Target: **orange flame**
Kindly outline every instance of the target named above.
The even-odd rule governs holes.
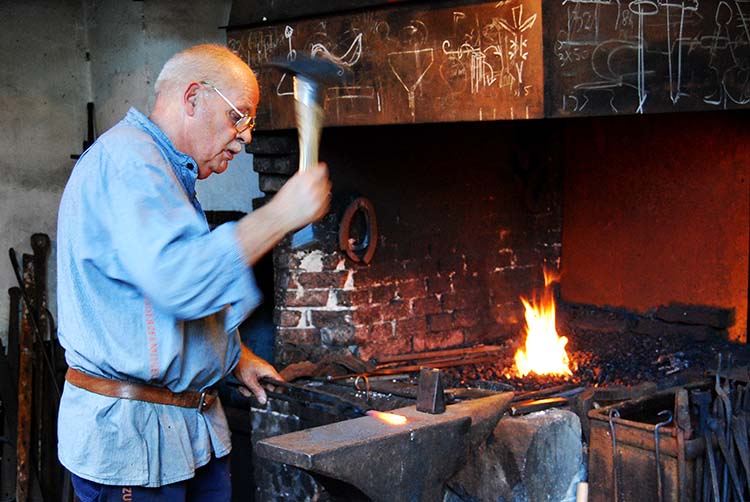
[[[365,415],[371,416],[386,423],[390,425],[402,425],[407,422],[407,418],[401,415],[373,410],[368,410]]]
[[[519,349],[515,354],[516,369],[519,375],[523,377],[532,372],[541,375],[547,374],[556,375],[572,375],[569,365],[569,358],[565,349],[568,339],[558,335],[555,325],[555,303],[551,284],[557,281],[559,277],[544,269],[545,287],[538,302],[528,301],[521,296],[521,300],[525,308],[526,330],[526,337],[525,350]]]

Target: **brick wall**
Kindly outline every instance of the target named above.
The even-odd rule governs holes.
[[[557,161],[557,146],[549,127],[542,128],[542,122],[499,122],[405,126],[334,128],[324,130],[320,156],[329,164],[335,193],[331,213],[315,226],[320,245],[304,251],[291,251],[288,238],[274,249],[277,362],[282,366],[299,360],[317,360],[336,351],[351,351],[365,359],[382,355],[494,342],[519,335],[524,314],[519,298],[542,286],[542,264],[558,265],[560,254],[561,226],[561,176]],[[376,210],[379,235],[375,254],[370,264],[353,263],[337,247],[338,222],[347,203],[360,194],[370,199]],[[296,136],[293,132],[258,135],[251,146],[262,189],[270,198],[297,168]]]

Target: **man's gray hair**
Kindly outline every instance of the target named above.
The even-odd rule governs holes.
[[[245,70],[249,68],[243,60],[225,46],[210,44],[203,44],[194,46],[184,50],[171,57],[164,65],[155,83],[155,93],[168,92],[172,89],[183,87],[192,81],[206,81],[218,86],[222,86],[226,83],[241,79],[243,83],[247,78],[243,73],[248,74]]]

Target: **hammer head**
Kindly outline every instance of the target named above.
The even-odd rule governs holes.
[[[304,54],[298,53],[294,60],[283,59],[279,59],[269,62],[268,65],[296,75],[299,75],[318,84],[330,84],[338,81],[346,75],[351,73],[351,70],[325,57],[312,57]]]

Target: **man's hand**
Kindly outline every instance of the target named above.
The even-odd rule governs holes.
[[[269,377],[274,379],[284,381],[283,377],[266,361],[252,353],[253,352],[241,343],[242,351],[239,362],[233,372],[235,376],[244,387],[239,388],[240,392],[245,396],[249,397],[252,393],[262,405],[267,402],[266,393],[259,381],[261,377]]]
[[[303,172],[298,172],[290,178],[269,202],[240,219],[236,228],[236,234],[241,246],[246,263],[251,266],[282,239],[287,233],[302,227],[324,216],[329,209],[331,189],[327,166],[322,162],[309,167]]]
[[[324,162],[309,166],[305,171],[299,171],[290,178],[273,198],[269,204],[277,205],[288,221],[292,230],[296,229],[319,219],[325,215],[329,209],[331,186],[328,169]]]

